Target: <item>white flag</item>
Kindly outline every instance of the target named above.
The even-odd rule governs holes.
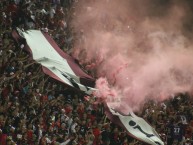
[[[146,143],[153,145],[164,145],[163,141],[162,141],[157,133],[154,128],[149,125],[145,120],[137,116],[132,112],[131,111],[127,114],[129,115],[124,115],[118,112],[111,108],[107,105],[106,110],[106,114],[110,120],[114,123],[127,130],[130,135],[135,138]]]
[[[56,43],[48,34],[43,32],[39,30],[32,30],[22,31],[18,29],[17,32],[13,30],[12,35],[13,37],[19,44],[24,38],[26,42],[25,47],[31,54],[34,60],[42,65],[43,72],[55,79],[67,84],[68,85],[76,88],[81,90],[88,94],[90,94],[95,90],[96,90],[94,87],[95,83],[95,79],[94,79],[83,71],[73,58],[61,50]]]

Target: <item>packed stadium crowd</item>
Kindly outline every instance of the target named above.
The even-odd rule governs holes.
[[[85,94],[53,79],[43,73],[40,65],[33,61],[28,52],[23,49],[23,46],[15,42],[12,38],[12,30],[18,27],[23,30],[32,29],[38,29],[50,35],[57,43],[61,49],[67,53],[73,46],[73,42],[74,38],[70,24],[71,14],[74,8],[72,4],[79,1],[67,0],[0,0],[0,7],[1,14],[0,19],[0,107],[0,145],[139,145],[143,143],[129,136],[127,131],[114,124],[106,117],[103,104],[96,104],[92,98],[91,100],[85,99]],[[171,98],[171,99],[161,103],[150,101],[145,104],[142,111],[136,113],[152,125],[159,134],[163,141],[168,145],[175,145],[180,144],[189,145],[193,144],[193,101],[191,95],[187,93],[180,93]]]

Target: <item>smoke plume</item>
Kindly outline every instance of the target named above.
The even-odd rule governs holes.
[[[73,54],[87,70],[91,72],[98,80],[95,86],[100,90],[96,93],[99,98],[101,98],[122,110],[130,108],[134,110],[139,110],[142,105],[147,101],[152,99],[158,102],[167,99],[177,92],[190,92],[193,86],[193,53],[191,32],[193,27],[191,25],[193,18],[192,5],[190,0],[185,1],[179,0],[93,0],[80,0],[74,4],[74,9],[72,25],[76,33],[76,37],[75,46],[73,50]]]

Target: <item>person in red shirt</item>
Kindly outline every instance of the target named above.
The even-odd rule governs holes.
[[[9,2],[11,3],[7,6],[6,11],[7,14],[11,14],[12,19],[15,15],[16,17],[17,10],[18,12],[18,8],[17,5],[13,2]]]
[[[106,142],[102,141],[102,136],[100,135],[99,134],[98,138],[95,138],[93,144],[94,145],[106,145]],[[107,143],[107,145],[108,145],[108,144]]]
[[[28,127],[27,134],[27,138],[28,144],[32,145],[31,144],[33,143],[33,135],[32,124],[29,124]]]
[[[92,121],[90,122],[94,122],[96,120],[96,116],[94,114],[93,116],[94,112],[92,115],[92,111],[88,110],[87,114],[88,118]]]
[[[4,87],[1,93],[3,99],[7,99],[8,95],[10,92],[10,88],[5,82]]]
[[[72,111],[72,106],[70,104],[66,104],[65,107],[65,112],[66,114],[70,114]]]
[[[94,142],[96,145],[98,145],[96,143],[100,140],[101,140],[102,139],[101,134],[101,124],[97,124],[97,121],[95,121],[93,125],[93,133],[95,137]],[[101,139],[100,138],[101,136]]]
[[[101,124],[97,124],[99,123],[95,120],[95,122],[93,124],[93,133],[95,137],[98,137],[100,135],[101,131],[102,124],[101,126]]]
[[[1,129],[0,132],[0,145],[6,145],[7,135],[8,134],[3,133]]]

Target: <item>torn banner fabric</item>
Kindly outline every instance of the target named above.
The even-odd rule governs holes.
[[[157,133],[154,128],[149,125],[144,119],[137,116],[131,111],[127,114],[129,115],[124,115],[118,112],[111,108],[107,105],[106,104],[106,109],[105,109],[107,117],[114,123],[118,125],[124,129],[127,130],[128,134],[133,137],[143,142],[153,145],[164,145],[163,141],[162,141]]]
[[[92,77],[85,73],[75,61],[73,58],[61,50],[56,43],[48,34],[43,32],[39,30],[32,30],[22,31],[18,29],[18,33],[17,34],[15,30],[12,34],[13,37],[16,41],[21,39],[22,38],[18,39],[18,36],[24,38],[26,42],[26,45],[28,49],[31,53],[34,60],[42,65],[42,66],[44,73],[45,73],[53,78],[58,80],[72,87],[74,87],[88,94],[91,94],[95,89],[94,90],[95,81]]]

